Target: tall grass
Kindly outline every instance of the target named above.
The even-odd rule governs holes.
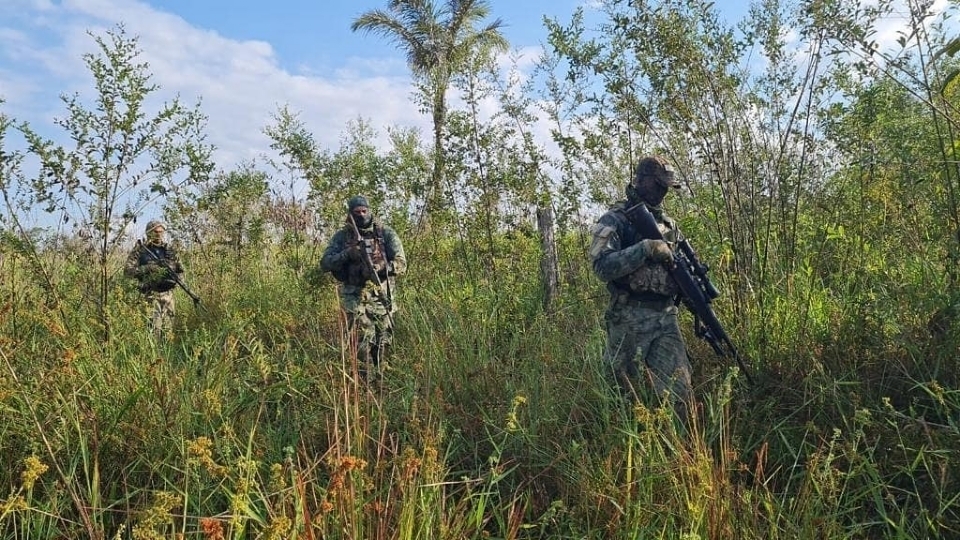
[[[690,335],[701,412],[689,430],[679,429],[671,413],[650,399],[628,408],[611,391],[601,365],[603,290],[585,274],[577,280],[596,289],[567,291],[550,313],[541,312],[534,247],[522,245],[496,283],[470,280],[440,245],[434,261],[418,261],[411,242],[412,274],[401,283],[397,332],[383,384],[368,387],[357,375],[355,345],[347,338],[332,281],[308,282],[280,264],[235,276],[188,259],[191,284],[204,300],[200,307],[179,295],[179,317],[171,339],[159,342],[152,337],[140,300],[117,282],[110,310],[114,338],[103,343],[77,282],[64,278],[59,297],[73,300],[67,306],[51,304],[26,274],[4,280],[0,314],[0,487],[0,538],[16,539],[63,537],[120,538],[764,538],[928,538],[960,535],[958,479],[951,463],[959,446],[955,332],[933,346],[918,325],[905,320],[892,342],[888,324],[868,324],[812,278],[784,291],[768,325],[785,329],[759,359],[744,345],[760,383],[754,386]],[[811,315],[803,323],[790,305],[805,298]],[[794,338],[803,324],[803,343]]]

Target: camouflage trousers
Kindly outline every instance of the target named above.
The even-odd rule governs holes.
[[[381,379],[386,366],[386,348],[392,342],[393,326],[393,318],[396,312],[395,308],[388,311],[386,303],[376,291],[368,288],[360,291],[360,295],[341,298],[346,315],[351,341],[355,340],[357,353],[358,370],[363,378]]]
[[[170,290],[163,292],[153,292],[147,293],[145,297],[149,305],[151,327],[155,336],[159,339],[163,337],[168,336],[172,333],[175,310],[174,290]]]
[[[613,301],[605,314],[607,340],[604,359],[620,390],[629,400],[636,400],[641,381],[640,361],[646,366],[646,371],[657,397],[671,399],[678,418],[686,420],[689,409],[693,404],[693,395],[691,379],[691,368],[679,326],[677,307],[671,303],[652,307],[638,301],[623,298]]]

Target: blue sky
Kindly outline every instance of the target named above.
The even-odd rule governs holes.
[[[388,0],[85,0],[0,0],[0,98],[6,99],[2,111],[52,137],[57,133],[52,120],[65,114],[61,93],[91,97],[93,86],[81,56],[96,49],[88,31],[100,33],[122,22],[130,35],[139,36],[144,61],[149,62],[154,82],[162,87],[159,97],[167,101],[176,95],[189,104],[202,100],[202,110],[208,117],[208,140],[218,148],[215,158],[223,169],[268,152],[269,141],[262,131],[281,105],[296,111],[323,147],[335,150],[348,123],[362,117],[383,135],[389,126],[413,126],[430,133],[429,119],[412,104],[409,74],[403,55],[382,37],[351,32],[350,24],[360,13],[385,6]],[[594,0],[490,0],[492,16],[504,20],[504,33],[527,69],[538,56],[545,37],[542,20],[545,15],[566,22],[581,4],[590,14]],[[750,0],[726,0],[720,4],[729,21],[740,20]],[[901,28],[904,21],[891,21]]]
[[[202,98],[202,110],[208,117],[208,139],[218,147],[216,160],[223,169],[268,151],[269,140],[261,132],[281,105],[296,111],[324,148],[336,149],[349,121],[362,117],[383,134],[388,126],[414,126],[429,131],[429,118],[419,113],[410,100],[412,90],[404,56],[382,37],[351,32],[350,24],[360,13],[387,5],[383,0],[57,0],[0,0],[0,97],[6,100],[2,111],[51,136],[57,132],[52,120],[65,114],[59,95],[79,92],[82,97],[92,96],[93,87],[81,56],[96,49],[88,30],[98,34],[123,22],[128,34],[139,37],[143,56],[165,101],[176,95],[191,104]],[[529,62],[534,60],[545,37],[542,22],[544,14],[566,22],[582,0],[492,0],[492,16],[505,22],[504,32],[515,51]]]
[[[386,6],[387,0],[69,0],[0,0],[0,98],[5,100],[0,109],[17,120],[25,121],[48,138],[63,139],[53,120],[66,114],[60,95],[79,93],[82,99],[92,99],[93,84],[81,56],[97,49],[88,32],[100,34],[122,22],[130,36],[139,36],[143,60],[149,63],[154,83],[161,85],[155,101],[168,101],[178,95],[187,105],[202,100],[201,111],[208,116],[206,135],[217,149],[214,158],[223,171],[269,153],[269,138],[262,132],[283,105],[296,112],[324,149],[336,150],[349,123],[363,117],[386,140],[386,128],[396,126],[420,128],[429,141],[430,121],[411,101],[412,88],[405,59],[393,44],[377,36],[352,33],[349,25],[361,13]],[[530,69],[546,36],[542,22],[544,15],[567,23],[577,7],[582,5],[589,15],[596,0],[490,0],[493,17],[502,19],[520,69]],[[717,3],[730,23],[742,19],[750,0],[726,0]],[[906,21],[893,19],[877,36],[879,42],[892,42]],[[534,129],[549,152],[547,129]],[[949,0],[936,0],[938,10]],[[18,146],[11,133],[10,146]],[[37,171],[24,170],[28,178]]]
[[[396,57],[395,50],[382,39],[352,32],[349,25],[361,13],[386,6],[387,0],[300,0],[273,2],[250,0],[162,0],[148,3],[158,8],[178,15],[191,24],[203,28],[209,28],[233,39],[268,41],[275,50],[285,69],[297,70],[305,66],[318,70],[342,67],[347,59]],[[504,30],[513,45],[521,47],[537,45],[544,35],[541,22],[544,15],[566,19],[583,0],[495,0],[490,2],[493,18],[501,18],[506,26]]]

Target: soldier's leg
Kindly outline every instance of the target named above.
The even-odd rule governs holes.
[[[158,294],[158,303],[160,307],[159,322],[159,326],[163,335],[168,338],[172,336],[174,320],[176,313],[174,291],[172,290]]]
[[[372,352],[374,364],[382,371],[386,368],[387,357],[386,350],[392,341],[392,319],[384,314],[378,314],[375,320],[376,333]]]
[[[656,395],[661,398],[667,396],[672,401],[676,414],[682,421],[687,422],[694,403],[691,378],[692,371],[674,308],[660,317],[659,324],[654,337],[643,356],[651,377]]]
[[[632,402],[638,400],[639,371],[637,361],[637,354],[640,347],[640,341],[641,335],[637,332],[636,321],[628,309],[615,306],[607,310],[605,317],[607,339],[605,347],[604,359],[606,367],[622,397]]]
[[[163,308],[161,303],[155,295],[149,300],[152,306],[151,321],[151,327],[154,337],[158,339],[162,339],[162,331]]]
[[[357,345],[357,357],[358,367],[361,377],[366,378],[370,369],[375,369],[374,362],[373,352],[376,336],[376,330],[375,323],[365,306],[360,306],[356,314],[354,321],[354,327]]]
[[[172,319],[174,311],[174,303],[172,291],[162,293],[158,292],[153,292],[148,295],[147,299],[151,306],[152,310],[150,318],[151,322],[151,327],[154,335],[158,340],[169,334],[172,327]]]
[[[389,313],[384,305],[380,302],[376,302],[370,306],[369,312],[374,326],[374,339],[371,347],[372,365],[376,377],[382,377],[387,368],[387,356],[386,351],[392,340],[392,331],[393,313]]]

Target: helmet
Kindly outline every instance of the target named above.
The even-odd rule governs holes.
[[[649,176],[654,177],[661,186],[669,188],[678,188],[682,186],[675,176],[674,170],[666,159],[660,156],[647,156],[640,160],[636,168],[632,183],[638,186],[641,179]]]
[[[145,233],[148,234],[152,231],[158,227],[166,228],[165,224],[159,220],[150,220],[146,225],[145,229]]]
[[[365,207],[369,208],[369,205],[365,197],[358,195],[349,199],[348,204],[348,210],[351,211],[358,207]]]

